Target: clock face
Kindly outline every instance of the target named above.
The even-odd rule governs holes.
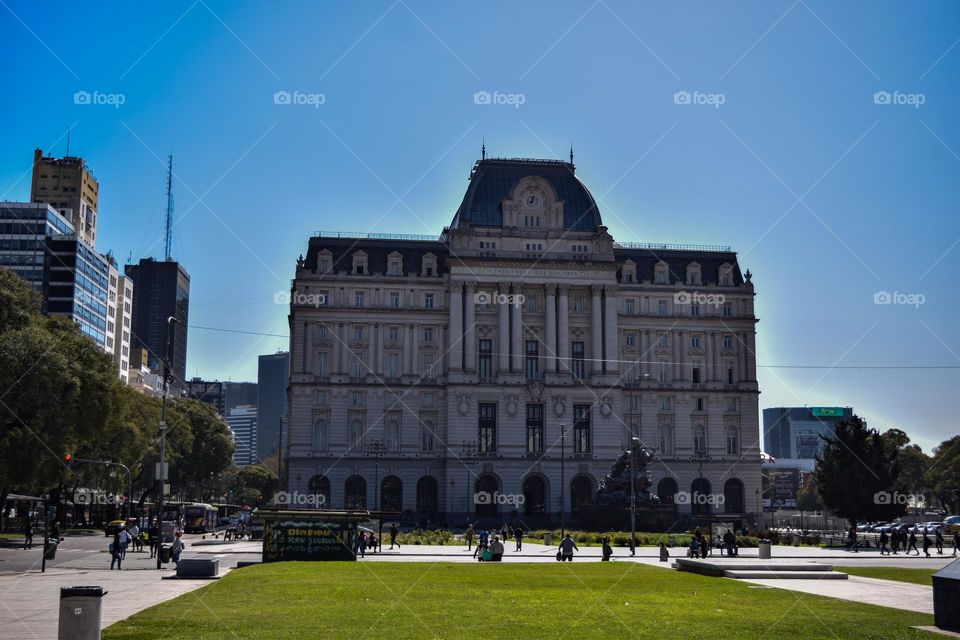
[[[524,198],[524,203],[526,207],[531,208],[535,208],[539,207],[541,203],[541,199],[539,195],[534,193],[528,193]]]

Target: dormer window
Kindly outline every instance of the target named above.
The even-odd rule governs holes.
[[[357,275],[365,275],[369,273],[368,269],[367,254],[361,250],[353,254],[352,270],[352,274]]]
[[[438,275],[437,266],[437,257],[432,253],[426,253],[421,260],[421,276],[432,277]]]
[[[394,252],[388,256],[387,275],[392,276],[403,276],[402,257],[399,253]]]
[[[625,283],[636,283],[636,265],[632,260],[628,260],[623,264],[621,281]]]
[[[719,273],[719,278],[718,278],[720,286],[733,286],[733,270],[731,266],[726,264],[720,266]]]
[[[323,274],[332,273],[332,265],[333,261],[331,252],[328,250],[323,250],[318,255],[318,273]]]
[[[702,284],[701,273],[701,269],[699,263],[692,263],[687,266],[686,275],[686,284],[698,286]]]
[[[655,284],[661,285],[665,285],[669,283],[668,273],[669,269],[667,264],[661,261],[656,265],[655,270]]]

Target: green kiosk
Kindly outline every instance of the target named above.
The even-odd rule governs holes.
[[[370,520],[369,511],[285,510],[259,510],[254,513],[254,518],[263,521],[264,528],[262,562],[291,561],[356,561],[357,537],[359,523]]]

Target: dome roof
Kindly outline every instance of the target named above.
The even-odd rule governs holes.
[[[533,159],[484,159],[476,162],[470,174],[470,183],[452,224],[453,228],[464,222],[476,227],[503,227],[502,201],[510,196],[517,183],[526,177],[535,176],[548,181],[564,205],[564,226],[567,230],[580,231],[597,231],[602,224],[598,208],[594,199],[585,185],[575,176],[573,164],[565,161]]]

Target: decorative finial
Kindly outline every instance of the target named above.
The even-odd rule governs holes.
[[[486,153],[485,142],[485,138],[483,138],[482,147],[482,159],[485,159]]]
[[[571,140],[570,147],[569,157],[570,159],[570,164],[573,164],[574,160],[574,156],[573,147],[572,141]]]
[[[748,267],[744,275],[746,282],[750,283],[752,279],[752,274]]]

